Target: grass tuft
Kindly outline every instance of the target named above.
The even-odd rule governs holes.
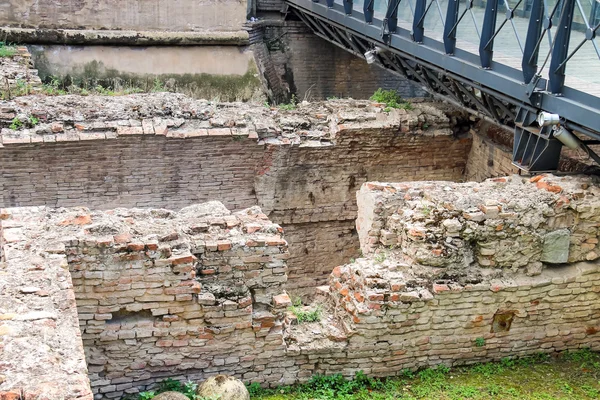
[[[393,109],[399,109],[412,110],[413,108],[411,103],[402,99],[402,97],[394,90],[384,90],[380,88],[370,97],[370,100],[380,103],[384,103],[386,106],[383,111],[385,112],[389,112]]]

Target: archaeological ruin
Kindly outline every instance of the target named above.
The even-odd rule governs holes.
[[[512,132],[432,97],[423,88],[355,57],[314,36],[301,21],[276,20],[282,1],[183,1],[172,7],[154,0],[135,12],[134,1],[40,1],[36,7],[14,0],[0,7],[0,33],[23,45],[0,61],[0,400],[115,400],[153,388],[165,378],[196,382],[221,373],[270,388],[304,382],[316,374],[398,376],[403,371],[443,365],[454,366],[581,348],[600,349],[600,180],[586,154],[574,149],[562,152],[559,173],[525,174],[512,163]],[[123,75],[138,83],[164,78],[167,86],[130,94],[65,92],[58,89],[78,79],[104,83]],[[398,109],[368,98],[379,87],[395,89],[409,101]],[[319,321],[302,323],[290,308],[322,311]],[[246,22],[251,7],[264,11],[265,18]],[[318,70],[308,67],[311,57],[323,61]],[[60,77],[61,84],[48,84],[50,77]]]

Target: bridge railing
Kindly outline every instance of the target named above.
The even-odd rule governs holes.
[[[556,94],[564,93],[565,87],[600,97],[600,44],[597,37],[600,33],[600,0],[482,0],[325,0],[331,8],[334,4],[343,6],[346,13],[362,19],[365,24],[380,24],[383,34],[408,32],[413,41],[420,43],[430,40],[442,42],[446,54],[453,55],[458,52],[465,52],[479,56],[479,66],[488,70],[499,64],[521,71],[523,83]]]

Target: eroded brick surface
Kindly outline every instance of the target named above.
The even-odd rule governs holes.
[[[42,208],[0,210],[0,244],[4,258],[0,263],[0,398],[42,400],[69,399],[92,400],[82,344],[72,283],[63,246],[37,239],[44,233],[38,229],[45,224],[46,211]]]
[[[358,194],[359,212],[357,223],[361,238],[361,247],[364,254],[372,253],[382,245],[399,249],[408,261],[424,265],[457,269],[466,268],[473,263],[477,266],[519,269],[525,268],[532,273],[541,271],[541,262],[551,264],[581,261],[592,261],[600,258],[600,248],[598,244],[600,217],[600,191],[597,178],[592,176],[563,176],[544,175],[528,178],[515,176],[496,178],[479,183],[426,182],[390,184],[382,183],[365,183]]]

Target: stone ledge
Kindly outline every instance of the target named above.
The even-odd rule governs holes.
[[[205,31],[193,32],[159,31],[99,30],[53,29],[39,29],[0,27],[0,36],[9,43],[55,44],[68,45],[112,45],[135,46],[148,46],[167,45],[171,46],[222,45],[245,46],[249,44],[249,37],[248,32],[243,30],[235,31]]]
[[[401,110],[383,111],[385,105],[363,100],[348,99],[299,104],[292,110],[283,110],[277,107],[267,107],[248,103],[217,103],[204,100],[194,100],[180,94],[168,93],[155,93],[112,97],[71,95],[52,97],[38,95],[20,98],[3,105],[0,116],[0,146],[61,142],[75,142],[83,140],[105,140],[128,136],[144,136],[148,135],[165,136],[169,139],[182,139],[199,137],[230,136],[233,141],[246,138],[259,140],[258,145],[299,145],[303,147],[325,147],[334,144],[345,135],[360,132],[365,135],[377,132],[388,132],[396,137],[398,133],[414,138],[452,137],[449,118],[431,103],[416,102],[412,111]],[[23,127],[15,130],[9,128],[15,118],[22,120]],[[28,121],[32,115],[40,122],[33,127]]]

